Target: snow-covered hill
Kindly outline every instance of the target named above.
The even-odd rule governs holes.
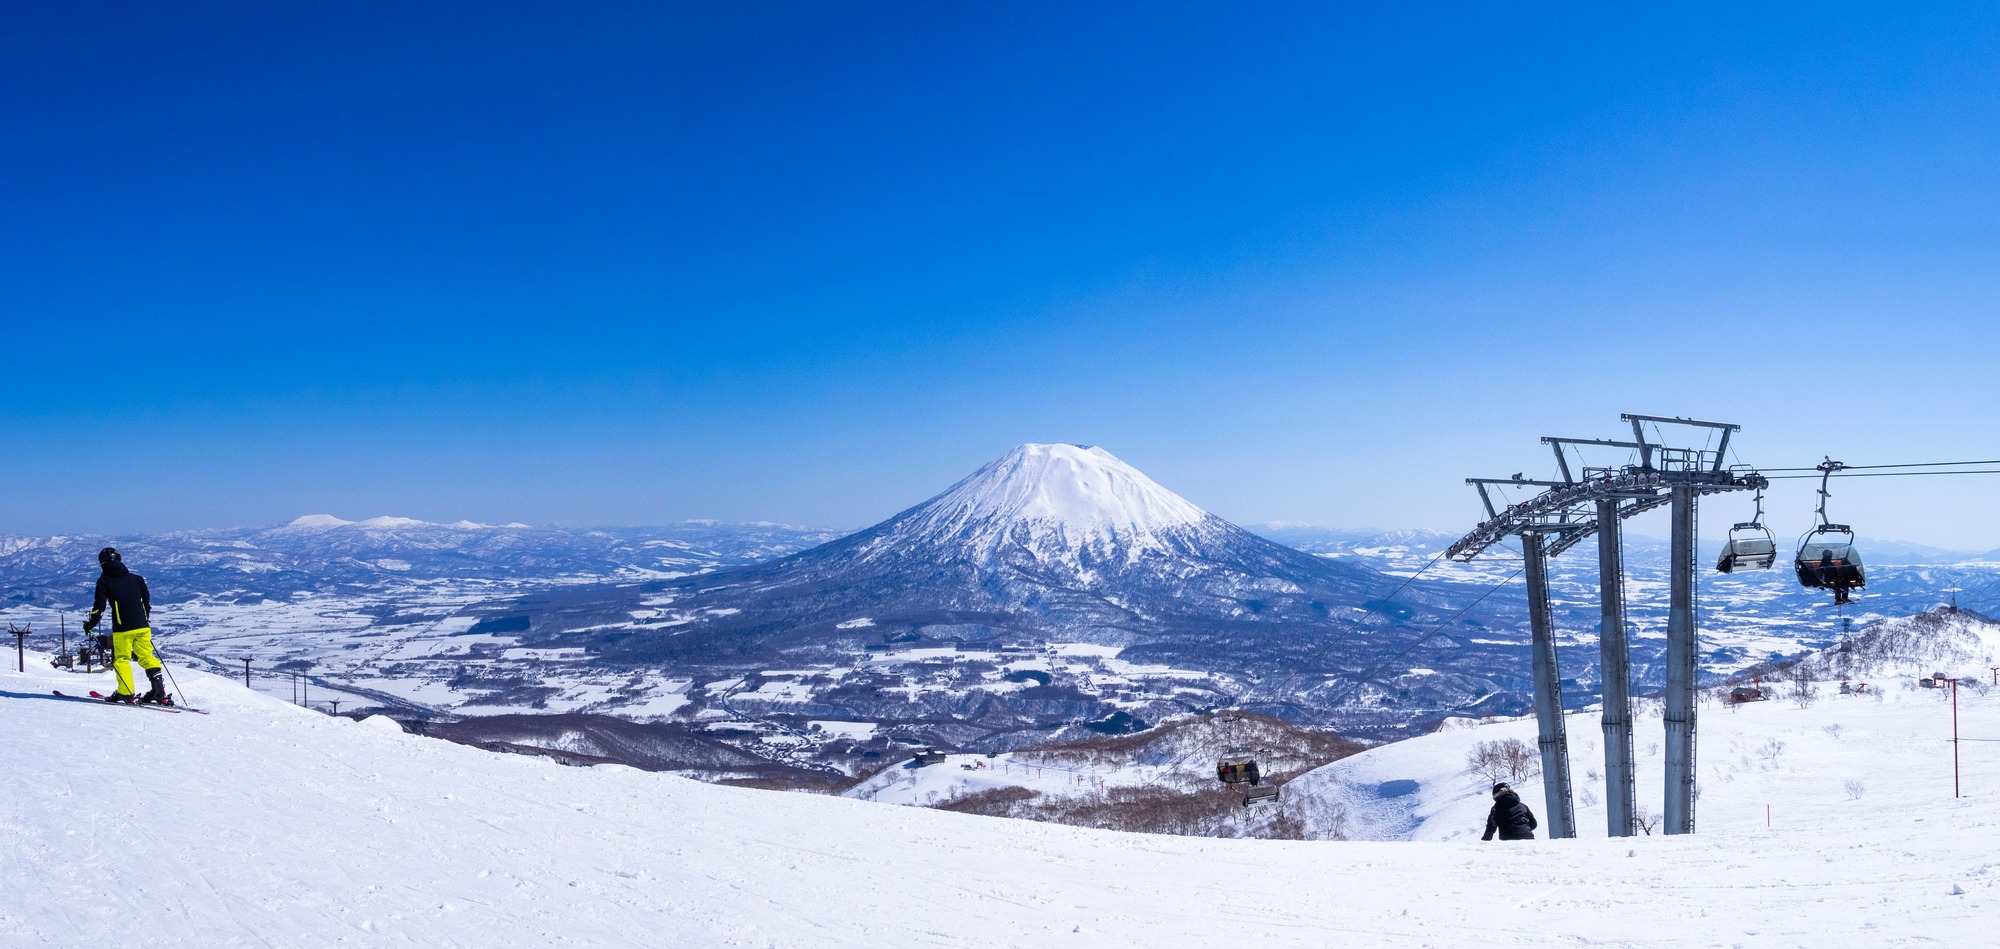
[[[1982,945],[2000,907],[2000,772],[1967,768],[1969,797],[1951,799],[1935,758],[1897,751],[1895,741],[1937,743],[1931,695],[1794,709],[1775,703],[1708,718],[1794,739],[1774,770],[1705,785],[1700,836],[1481,844],[1459,840],[1411,843],[1281,842],[1126,835],[809,795],[727,788],[617,767],[567,768],[545,759],[495,754],[311,712],[251,694],[229,680],[184,670],[180,682],[209,717],[66,702],[45,695],[52,686],[82,687],[78,675],[0,673],[0,791],[6,827],[0,870],[0,945],[319,946],[1203,946],[1243,940],[1265,946]],[[1867,783],[1858,801],[1839,791],[1851,776]],[[1817,731],[1833,752],[1811,751],[1802,740]],[[1762,827],[1763,804],[1777,807],[1772,828]],[[1730,740],[1712,728],[1703,750]]]
[[[2000,625],[1977,614],[1941,610],[1876,625],[1848,645],[1804,657],[1807,699],[1788,668],[1763,682],[1771,700],[1730,705],[1724,688],[1704,692],[1698,714],[1697,825],[1704,832],[1747,834],[1773,829],[1840,835],[1856,824],[1892,815],[1917,814],[1915,824],[1947,820],[1951,829],[1913,827],[1926,838],[1974,832],[1990,846],[2000,846],[2000,825],[1954,817],[2000,801],[2000,688],[1991,684],[1991,669],[2000,663]],[[1437,733],[1370,749],[1301,777],[1286,788],[1287,793],[1339,805],[1356,839],[1458,841],[1480,835],[1491,781],[1467,772],[1468,755],[1479,743],[1514,740],[1534,745],[1538,730],[1532,717],[1483,723],[1468,719],[1449,720]],[[1606,837],[1600,714],[1595,708],[1566,716],[1580,837]],[[1663,800],[1663,726],[1657,699],[1635,702],[1636,789],[1641,808],[1658,815]],[[1962,782],[1967,798],[1952,799],[1952,689],[1922,687],[1919,682],[1939,671],[1966,681],[1957,694],[1961,736]],[[1537,814],[1545,812],[1540,777],[1514,782]]]

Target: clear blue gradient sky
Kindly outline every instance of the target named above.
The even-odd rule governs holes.
[[[1464,529],[1478,514],[1465,475],[1548,472],[1539,434],[1619,436],[1620,410],[1738,420],[1742,460],[1767,466],[1997,457],[1995,316],[2000,287],[2000,17],[1991,4],[1680,6],[1658,11],[1492,5],[900,4],[213,3],[179,6],[14,2],[0,14],[0,278],[8,382],[0,420],[0,533],[111,532],[283,522],[299,513],[631,525],[703,516],[859,527],[918,501],[1023,440],[1097,443],[1229,519]],[[1838,512],[1872,534],[1969,549],[2000,548],[2000,478],[1851,481]],[[1780,531],[1805,528],[1810,492],[1792,482],[1771,503]],[[1708,530],[1741,515],[1711,501]]]

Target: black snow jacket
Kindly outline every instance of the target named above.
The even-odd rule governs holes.
[[[104,565],[102,574],[96,585],[93,607],[86,621],[86,629],[94,628],[99,622],[107,606],[111,608],[113,633],[148,628],[150,619],[150,600],[148,588],[143,577],[133,573],[122,563],[114,562]]]
[[[1497,797],[1489,815],[1483,840],[1493,840],[1496,830],[1501,840],[1532,840],[1538,823],[1534,815],[1512,789],[1503,792]]]

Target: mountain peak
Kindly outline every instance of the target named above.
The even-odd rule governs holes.
[[[910,513],[904,526],[929,534],[1002,536],[1024,526],[1031,534],[1059,535],[1072,544],[1118,540],[1142,542],[1163,532],[1181,531],[1201,523],[1211,516],[1100,447],[1061,444],[1021,444]]]

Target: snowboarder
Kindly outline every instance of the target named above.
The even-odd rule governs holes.
[[[1509,785],[1503,782],[1495,784],[1492,789],[1494,803],[1488,817],[1483,841],[1491,841],[1497,831],[1501,840],[1531,840],[1539,824],[1532,812]]]
[[[149,592],[143,577],[133,573],[123,564],[121,555],[115,548],[107,547],[100,551],[98,557],[102,573],[96,584],[93,607],[84,624],[86,634],[94,630],[108,605],[111,610],[111,647],[107,661],[114,666],[118,689],[105,701],[173,704],[165,687],[162,663],[155,657],[151,641]],[[130,662],[135,657],[148,676],[151,688],[144,696],[135,696]]]

